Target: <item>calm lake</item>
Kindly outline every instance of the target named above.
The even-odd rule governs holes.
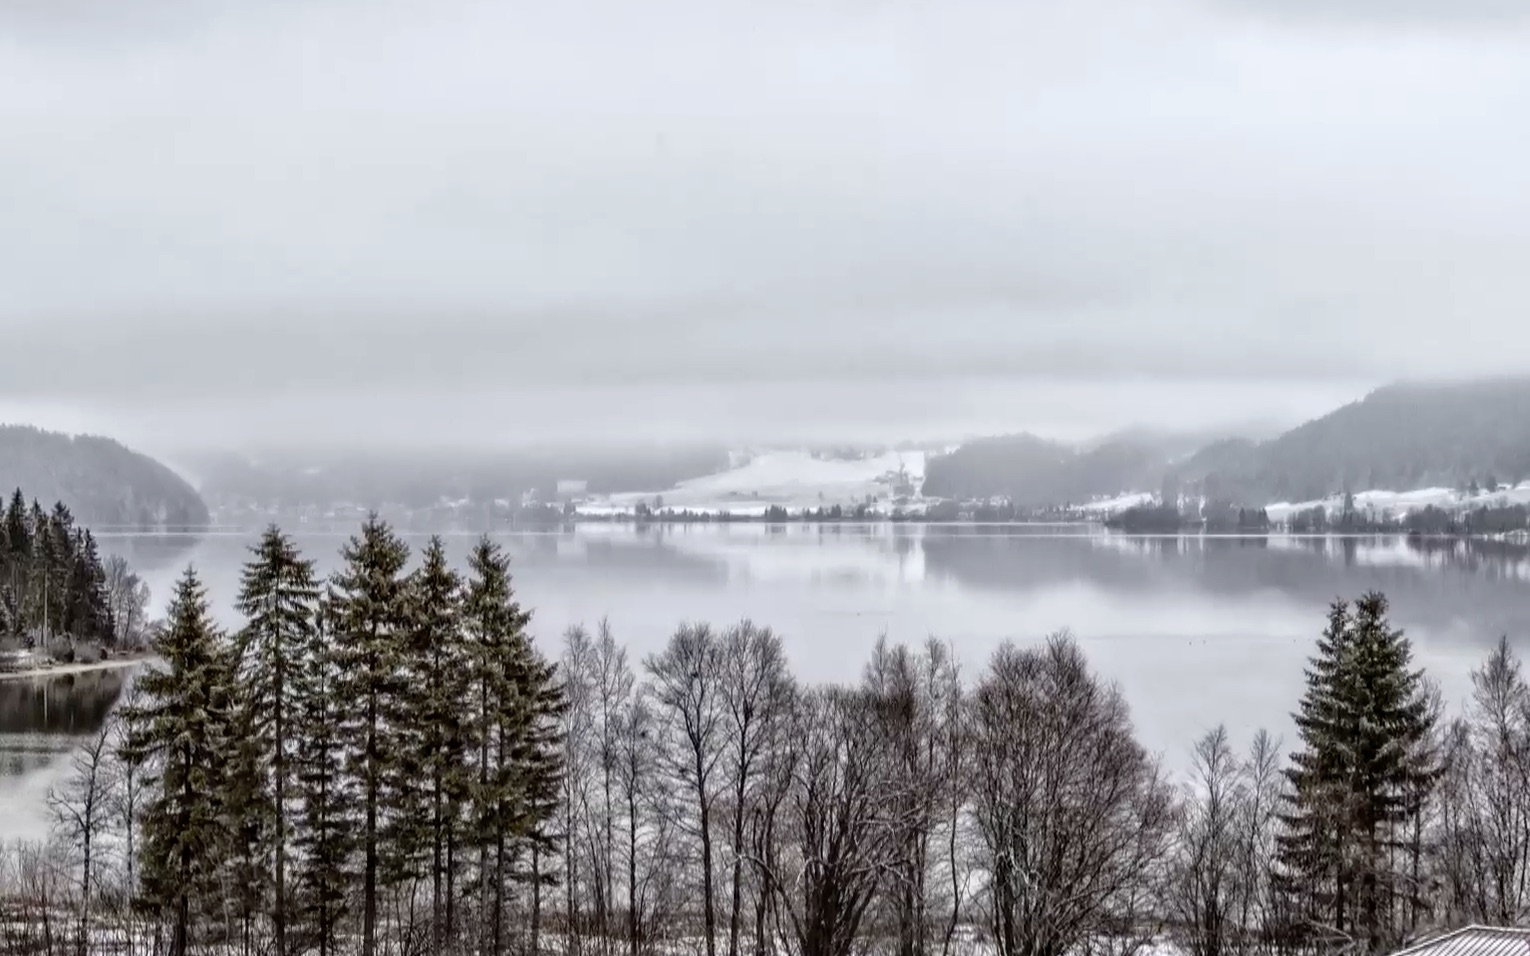
[[[1413,638],[1418,662],[1439,682],[1454,710],[1466,698],[1470,673],[1502,633],[1530,654],[1530,549],[1486,541],[1422,545],[1397,538],[1130,538],[1080,528],[735,524],[653,527],[583,525],[565,532],[503,534],[521,600],[534,610],[533,633],[552,655],[566,627],[607,617],[636,660],[660,647],[679,622],[701,620],[724,626],[747,616],[780,632],[798,675],[809,680],[855,680],[879,634],[910,643],[935,635],[954,643],[970,675],[1004,639],[1030,643],[1062,628],[1071,629],[1100,671],[1123,686],[1145,744],[1182,766],[1195,737],[1223,721],[1241,742],[1260,726],[1292,738],[1291,712],[1301,692],[1303,667],[1331,599],[1380,588],[1392,599],[1394,620]],[[45,790],[63,771],[72,741],[100,724],[128,678],[120,671],[0,683],[0,838],[41,834],[46,828]],[[217,534],[194,540],[102,535],[102,550],[125,555],[152,586],[158,611],[185,564],[195,563],[227,623],[236,623],[229,609],[253,535]],[[300,535],[300,545],[326,571],[333,569],[345,533]],[[447,542],[455,556],[465,555],[476,536],[452,535]]]

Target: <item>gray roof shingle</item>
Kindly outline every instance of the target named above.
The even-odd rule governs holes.
[[[1429,939],[1397,952],[1393,956],[1530,956],[1530,929],[1495,927],[1473,925]]]

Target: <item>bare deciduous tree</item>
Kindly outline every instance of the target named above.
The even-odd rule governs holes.
[[[81,956],[86,952],[93,903],[100,889],[104,838],[111,828],[113,803],[116,798],[117,784],[113,764],[113,726],[109,721],[83,741],[70,756],[69,774],[61,784],[50,791],[47,797],[54,832],[68,851],[69,871],[75,876],[78,899],[77,946]]]
[[[1438,868],[1448,911],[1446,922],[1476,922],[1511,926],[1530,917],[1530,693],[1519,662],[1505,640],[1501,640],[1484,665],[1472,674],[1473,696],[1466,717],[1454,723],[1445,736],[1446,768],[1439,803]]]
[[[867,911],[897,855],[901,827],[895,817],[899,802],[886,799],[896,771],[881,735],[873,697],[864,690],[833,687],[811,690],[799,696],[790,737],[789,772],[777,780],[786,786],[777,838],[755,862],[764,871],[776,925],[794,956],[847,956],[855,950]]]
[[[723,735],[727,751],[726,772],[729,788],[731,822],[729,847],[731,855],[728,956],[738,956],[743,904],[744,861],[746,856],[745,825],[757,796],[759,765],[790,700],[791,684],[780,639],[768,628],[760,628],[746,620],[726,631],[721,640],[719,693],[724,714]]]
[[[898,785],[889,797],[900,801],[896,816],[900,824],[896,859],[885,888],[897,928],[898,956],[924,956],[929,951],[932,901],[931,876],[938,827],[947,827],[948,850],[954,851],[963,795],[959,792],[961,688],[952,653],[933,638],[917,653],[902,645],[890,647],[884,639],[879,641],[862,682],[877,708],[878,723]],[[955,928],[962,890],[953,851],[942,864],[951,870],[950,897],[942,931],[942,949],[947,947]]]
[[[1279,812],[1284,784],[1281,768],[1280,744],[1261,729],[1255,735],[1243,764],[1244,797],[1239,818],[1239,879],[1238,924],[1243,930],[1238,949],[1241,954],[1271,949],[1285,920],[1282,900],[1276,895],[1275,874]]]
[[[1164,864],[1173,820],[1173,800],[1156,767],[1133,737],[1127,708],[1118,690],[1097,680],[1072,638],[1057,634],[1039,648],[1000,647],[976,687],[972,703],[975,810],[989,874],[988,918],[1000,956],[1061,956],[1095,936],[1136,932],[1144,904],[1142,889]]]
[[[676,743],[665,747],[666,763],[673,777],[688,791],[696,812],[695,831],[700,844],[703,921],[707,956],[716,956],[715,880],[712,814],[717,789],[716,772],[723,755],[720,739],[723,715],[720,697],[720,645],[709,625],[692,624],[679,627],[661,654],[650,656],[645,663],[652,680],[651,693],[663,727]]]
[[[1233,751],[1224,725],[1207,733],[1194,747],[1194,776],[1182,810],[1169,898],[1170,907],[1180,929],[1180,941],[1191,956],[1224,956],[1233,951],[1235,939],[1241,935],[1238,919],[1241,913],[1240,900],[1245,888],[1240,863],[1240,828],[1248,795],[1244,770]]]
[[[118,647],[133,647],[143,643],[148,625],[147,615],[150,598],[150,589],[121,556],[113,554],[107,558],[104,567],[108,606],[113,616],[115,641]]]

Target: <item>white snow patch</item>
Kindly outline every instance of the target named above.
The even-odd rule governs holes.
[[[1087,512],[1107,515],[1123,511],[1133,507],[1149,504],[1156,500],[1156,496],[1149,492],[1132,492],[1114,497],[1096,500],[1080,506],[1080,510]]]
[[[630,513],[640,504],[654,505],[659,498],[664,509],[760,516],[772,505],[783,507],[790,512],[837,505],[849,507],[875,497],[884,510],[890,510],[901,489],[911,502],[917,499],[924,477],[926,455],[921,451],[895,451],[854,459],[820,458],[801,450],[777,450],[760,453],[745,460],[742,455],[732,458],[737,466],[712,475],[686,480],[667,490],[616,494],[579,504],[579,512],[592,515]]]
[[[1511,488],[1500,488],[1493,492],[1480,492],[1475,496],[1448,488],[1436,487],[1404,491],[1376,490],[1363,491],[1354,494],[1354,503],[1357,511],[1388,512],[1399,516],[1431,506],[1449,510],[1501,505],[1530,504],[1530,481],[1525,481]],[[1266,509],[1271,521],[1284,521],[1297,512],[1322,507],[1330,515],[1343,511],[1344,495],[1335,495],[1324,499],[1296,503],[1282,502],[1270,504]]]

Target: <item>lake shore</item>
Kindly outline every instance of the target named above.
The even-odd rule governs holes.
[[[64,663],[13,671],[0,672],[0,680],[12,680],[54,677],[130,667],[140,664],[152,659],[148,654],[107,659],[89,663]]]

